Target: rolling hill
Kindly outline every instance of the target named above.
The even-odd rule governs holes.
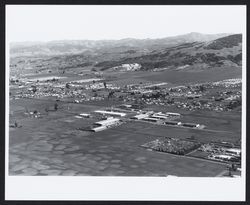
[[[39,42],[18,42],[10,44],[10,54],[13,56],[28,56],[41,55],[50,56],[57,55],[78,54],[87,52],[98,53],[102,52],[103,53],[110,51],[113,52],[122,52],[132,50],[130,51],[135,52],[142,49],[147,50],[157,49],[170,46],[197,41],[202,42],[214,40],[218,38],[230,35],[225,33],[219,34],[204,34],[193,32],[184,35],[180,35],[176,36],[163,38],[159,39],[139,39],[129,38],[118,40],[100,40],[96,41],[92,40],[63,40],[59,41]]]
[[[95,67],[99,67],[103,70],[109,69],[114,66],[118,66],[122,64],[126,64],[137,63],[141,65],[143,70],[147,70],[159,68],[160,69],[164,68],[173,69],[186,69],[190,67],[197,69],[200,68],[208,68],[225,66],[236,67],[241,67],[242,59],[242,34],[236,34],[216,39],[216,40],[205,42],[198,42],[186,43],[175,46],[153,51],[147,54],[135,57],[129,58],[123,58],[118,61],[106,61],[98,63]]]
[[[242,34],[236,34],[232,35],[226,34],[211,34],[209,35],[197,33],[190,33],[188,34],[160,39],[130,39],[115,40],[93,41],[55,41],[43,43],[39,42],[19,43],[11,44],[10,50],[11,68],[18,68],[22,69],[28,66],[39,71],[49,70],[64,70],[77,68],[99,70],[103,71],[108,70],[117,70],[125,68],[135,64],[139,65],[139,70],[172,69],[181,70],[192,69],[199,70],[216,67],[221,67],[225,66],[239,68],[241,67],[242,49]],[[133,71],[138,69],[129,69]]]

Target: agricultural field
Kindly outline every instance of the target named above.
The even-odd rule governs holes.
[[[47,100],[20,99],[12,102],[10,106],[14,116],[23,127],[10,129],[10,136],[9,140],[10,146],[10,175],[87,175],[106,176],[110,175],[115,176],[165,176],[169,175],[186,176],[216,176],[226,170],[226,166],[221,164],[204,160],[174,156],[170,154],[149,151],[140,147],[143,144],[153,140],[159,137],[178,137],[181,139],[185,139],[193,135],[201,142],[207,142],[213,140],[222,140],[233,141],[239,138],[229,131],[223,132],[197,130],[156,125],[142,122],[128,121],[119,126],[97,133],[92,133],[79,130],[90,125],[97,120],[96,118],[82,119],[74,118],[77,114],[92,111],[103,108],[95,104],[88,103],[86,105],[62,102],[58,102],[60,108],[56,111],[50,111],[46,114],[43,110],[44,107],[53,107],[53,101]],[[26,107],[30,110],[37,110],[41,112],[41,118],[32,118],[22,115]]]

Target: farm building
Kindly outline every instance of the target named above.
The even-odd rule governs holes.
[[[98,111],[95,111],[95,113],[104,114],[114,116],[118,116],[122,117],[126,116],[126,113],[123,113],[110,111],[96,110]]]
[[[135,119],[139,120],[145,118],[146,118],[150,115],[146,114],[138,114],[140,115],[136,115],[132,117],[131,118],[131,119]]]
[[[104,126],[108,126],[117,124],[119,121],[120,123],[120,119],[114,118],[110,118],[112,119],[103,120],[95,123],[95,125]]]

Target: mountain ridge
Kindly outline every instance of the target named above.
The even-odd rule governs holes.
[[[216,39],[220,37],[231,35],[226,33],[216,34],[203,34],[195,32],[190,33],[181,35],[165,37],[166,38],[146,39],[126,38],[118,40],[62,40],[43,42],[23,42],[25,43],[18,42],[10,44],[10,54],[18,56],[23,55],[55,55],[86,52],[84,51],[88,50],[92,50],[105,49],[119,47],[124,47],[138,49],[148,49],[150,50],[164,47],[165,46],[169,46],[196,41],[208,41]]]
[[[193,69],[197,70],[208,69],[215,67],[231,67],[240,68],[242,63],[242,34],[235,34],[211,40],[201,42],[199,41],[182,41],[182,43],[174,43],[165,45],[161,43],[157,44],[146,44],[135,45],[117,44],[110,46],[106,46],[93,48],[83,49],[79,52],[57,53],[58,49],[51,55],[41,54],[37,55],[31,52],[30,55],[15,56],[12,52],[10,55],[11,62],[10,63],[13,68],[17,67],[24,68],[27,62],[28,62],[30,66],[38,70],[38,72],[50,69],[62,70],[78,68],[85,69],[91,69],[94,71],[104,71],[124,69],[123,64],[129,64],[124,67],[130,67],[138,64],[139,69],[130,69],[130,71],[136,70],[175,69],[182,70]],[[34,52],[38,51],[36,46],[32,48]],[[71,49],[77,49],[77,46],[72,46]],[[191,34],[191,36],[195,36],[197,34]],[[64,51],[64,47],[60,48]],[[49,53],[51,51],[44,50]]]

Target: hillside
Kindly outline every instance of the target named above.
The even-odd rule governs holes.
[[[158,69],[166,68],[171,69],[188,69],[189,67],[196,68],[206,68],[226,66],[240,67],[242,62],[242,37],[241,33],[236,35],[232,35],[207,42],[197,42],[187,43],[163,49],[159,50],[155,50],[147,54],[132,58],[123,58],[118,61],[106,61],[98,63],[96,66],[103,70],[109,69],[109,68],[114,66],[118,66],[125,63],[137,63],[141,64],[143,70]]]
[[[39,42],[29,43],[20,43],[11,45],[10,54],[11,59],[10,66],[12,68],[27,69],[35,69],[37,73],[49,70],[61,70],[74,69],[78,68],[83,70],[88,69],[105,71],[106,70],[128,70],[132,71],[141,70],[150,70],[173,69],[181,70],[185,69],[202,69],[225,66],[234,67],[240,67],[242,55],[242,34],[231,35],[225,34],[208,35],[196,33],[190,33],[184,35],[159,39],[146,39],[142,40],[134,39],[130,39],[98,41],[56,41],[44,43]],[[130,68],[137,64],[138,69]]]
[[[108,51],[115,52],[123,52],[131,50],[135,52],[142,49],[147,50],[157,49],[169,46],[197,41],[203,42],[212,40],[216,39],[220,37],[228,36],[230,34],[204,34],[192,32],[188,34],[158,39],[137,39],[129,38],[118,40],[100,40],[96,41],[92,40],[66,40],[60,41],[38,42],[28,42],[10,43],[10,54],[13,56],[28,56],[41,55],[50,56],[57,55],[80,54],[86,52],[86,51],[94,53],[104,53]]]

